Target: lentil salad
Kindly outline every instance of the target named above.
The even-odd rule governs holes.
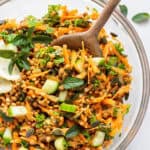
[[[65,150],[69,149],[98,150],[108,146],[116,135],[121,132],[124,116],[129,111],[130,105],[123,102],[123,98],[128,96],[132,79],[130,75],[131,71],[131,67],[125,54],[123,46],[114,34],[108,34],[103,28],[100,32],[98,38],[103,55],[102,57],[93,57],[86,49],[83,42],[82,47],[79,51],[71,50],[65,44],[63,47],[57,46],[51,46],[50,42],[54,39],[62,35],[71,33],[87,31],[98,16],[98,12],[94,9],[89,13],[79,14],[77,10],[68,10],[66,6],[56,5],[50,5],[47,13],[43,18],[38,19],[33,16],[28,16],[18,24],[15,20],[7,20],[0,25],[0,35],[3,46],[0,51],[0,56],[2,60],[9,59],[7,78],[5,73],[0,73],[3,82],[5,80],[11,84],[11,90],[4,92],[0,95],[0,147],[5,148],[11,146],[11,150],[24,149]]]

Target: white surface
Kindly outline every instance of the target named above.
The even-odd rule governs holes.
[[[139,131],[134,139],[127,149],[128,150],[149,150],[150,148],[150,129],[149,131],[150,125],[150,103],[145,117],[142,125]],[[136,13],[144,11],[150,13],[150,2],[149,4],[148,0],[136,0],[138,1],[132,0],[124,0],[122,3],[127,5],[129,10],[128,19],[131,20],[131,17]],[[131,21],[133,25],[137,31],[139,35],[142,40],[150,63],[150,29],[150,21],[146,23],[138,25],[134,23]],[[149,80],[148,82],[150,82]]]

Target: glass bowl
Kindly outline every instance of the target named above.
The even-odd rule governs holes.
[[[126,102],[131,104],[131,109],[128,115],[125,116],[125,118],[121,137],[116,137],[110,147],[111,150],[123,150],[127,148],[127,147],[134,137],[139,129],[143,120],[148,104],[150,89],[150,77],[149,64],[145,52],[143,45],[138,35],[133,27],[126,18],[121,15],[118,11],[115,11],[105,26],[107,32],[113,32],[119,35],[119,39],[123,42],[125,49],[129,59],[129,61],[133,68],[132,77],[133,75],[132,88],[130,92],[129,98],[130,99]],[[83,12],[87,6],[95,8],[100,12],[105,5],[105,1],[95,0],[52,0],[12,0],[7,3],[1,6],[0,7],[0,11],[1,17],[0,19],[11,18],[17,18],[17,20],[21,20],[24,17],[28,15],[32,15],[40,17],[47,11],[48,4],[60,4],[67,5],[71,9],[76,8],[80,11]]]

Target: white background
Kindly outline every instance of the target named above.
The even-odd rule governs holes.
[[[124,0],[120,3],[125,4],[128,6],[129,11],[128,18],[131,22],[137,31],[141,39],[142,40],[150,63],[150,21],[146,23],[138,25],[132,22],[131,19],[134,14],[140,12],[149,12],[150,14],[150,1],[148,0]],[[128,150],[150,150],[150,103],[146,114],[144,121],[139,131],[134,139],[127,149]],[[149,82],[150,84],[150,81],[148,81]]]

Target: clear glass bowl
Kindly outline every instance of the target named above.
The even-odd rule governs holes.
[[[116,137],[113,143],[110,148],[112,150],[124,150],[129,144],[132,140],[139,129],[144,117],[148,104],[150,89],[150,77],[149,64],[145,52],[143,45],[138,35],[135,30],[126,18],[121,15],[118,11],[115,11],[113,15],[108,22],[105,27],[108,32],[113,32],[119,35],[119,38],[123,43],[125,47],[127,55],[128,55],[129,61],[133,68],[132,77],[133,75],[132,87],[129,98],[130,99],[126,102],[132,105],[131,109],[129,113],[125,118],[121,137]],[[11,18],[17,18],[17,20],[21,20],[24,17],[28,15],[32,15],[40,17],[47,11],[48,4],[60,4],[67,5],[71,9],[75,8],[80,9],[78,10],[82,12],[85,10],[86,6],[93,7],[100,11],[105,6],[105,2],[98,0],[75,0],[77,1],[71,0],[30,0],[11,0],[11,1],[1,6],[0,7],[0,19]]]

